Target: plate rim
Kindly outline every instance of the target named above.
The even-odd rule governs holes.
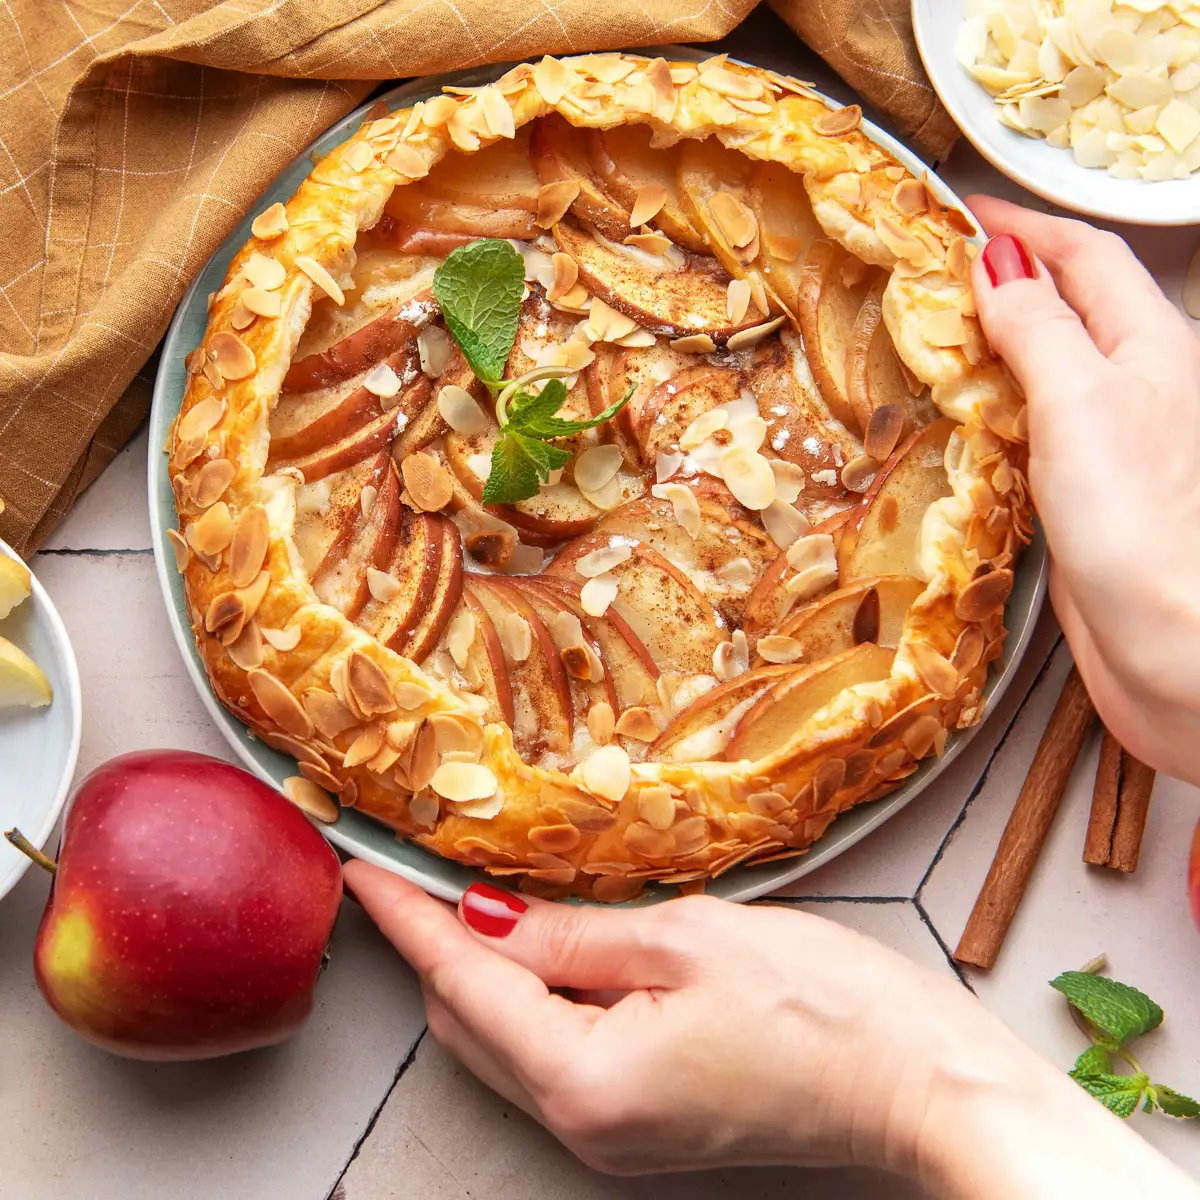
[[[53,797],[42,823],[35,831],[22,830],[32,844],[41,849],[45,848],[69,798],[77,766],[82,734],[82,685],[74,648],[64,622],[44,586],[31,569],[31,598],[38,606],[36,611],[39,617],[44,616],[63,664],[71,726],[70,743]],[[6,881],[0,880],[0,902],[4,899],[22,878],[32,864],[23,854],[16,870]],[[0,555],[23,561],[11,546],[0,539]],[[55,694],[51,707],[62,698]]]
[[[814,851],[776,864],[738,866],[709,886],[709,893],[740,903],[777,891],[850,849],[911,801],[950,766],[972,741],[1015,676],[1044,604],[1047,587],[1047,553],[1040,529],[1018,563],[1018,576],[1034,573],[1028,604],[1018,627],[1008,626],[1004,667],[988,677],[983,721],[954,734],[942,758],[927,759],[900,787],[877,801],[846,810],[814,846]],[[164,456],[156,451],[154,431],[164,424],[163,410],[172,403],[167,376],[170,365],[193,348],[181,346],[183,328],[210,264],[224,256],[227,262],[244,242],[243,227],[264,198],[280,199],[289,185],[282,178],[286,167],[247,211],[197,273],[178,304],[166,336],[154,384],[150,419],[151,435],[147,465],[148,503],[156,572],[174,638],[201,701],[234,754],[248,770],[277,790],[279,785],[258,757],[263,750],[274,754],[219,702],[197,653],[189,621],[178,610],[173,588],[174,555],[167,545],[162,508]],[[319,144],[339,142],[373,105],[381,100],[393,107],[434,94],[445,85],[497,77],[512,64],[495,64],[410,80],[367,101],[324,131],[291,161],[295,164],[310,156]],[[436,897],[455,903],[465,889],[420,866],[412,866],[377,850],[337,824],[317,826],[337,846],[373,864],[404,876]],[[928,169],[916,153],[864,116],[863,131],[919,176]],[[415,847],[440,870],[504,885],[471,868]],[[631,52],[649,56],[660,53],[700,62],[709,55],[690,46],[640,47]],[[938,175],[929,176],[941,198],[961,208],[980,226],[955,192]],[[627,904],[653,903],[674,897],[675,889],[657,888]],[[813,91],[829,108],[841,108],[840,101]],[[384,830],[388,827],[364,815],[355,814]],[[830,840],[840,823],[841,837]]]
[[[1084,196],[1077,198],[1040,181],[1027,168],[1017,165],[986,137],[958,99],[959,91],[952,86],[948,72],[960,69],[957,60],[947,66],[930,45],[930,28],[926,21],[925,0],[910,0],[911,23],[921,63],[938,98],[960,131],[977,151],[997,170],[1026,190],[1059,207],[1095,219],[1147,227],[1176,228],[1197,224],[1197,208],[1174,215],[1147,216],[1128,206],[1108,207],[1089,202]],[[1190,185],[1200,190],[1200,172],[1187,181],[1171,180],[1162,182]],[[1018,139],[1022,136],[997,123],[997,128]],[[1150,181],[1124,181],[1144,188],[1150,186]],[[1105,172],[1093,171],[1099,178],[1111,179]],[[1073,164],[1082,173],[1090,170]],[[1200,208],[1200,194],[1193,203]]]

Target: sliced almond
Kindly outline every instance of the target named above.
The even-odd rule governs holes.
[[[925,642],[915,641],[909,645],[909,650],[920,677],[933,692],[944,697],[953,696],[957,688],[958,680],[957,672],[949,660]]]
[[[751,287],[748,281],[744,279],[732,279],[727,288],[727,315],[731,323],[739,325],[745,317],[748,310],[751,297]]]
[[[570,676],[583,681],[600,682],[604,677],[604,666],[595,651],[585,641],[578,644],[565,647],[560,654],[564,667]]]
[[[266,670],[257,669],[249,672],[247,677],[250,687],[266,716],[287,733],[304,739],[311,738],[313,731],[313,723],[300,703],[286,686],[277,678]]]
[[[676,810],[676,801],[670,790],[662,785],[644,787],[638,792],[637,803],[638,817],[657,830],[669,830],[675,822]]]
[[[728,423],[728,411],[721,407],[706,410],[691,421],[679,438],[679,448],[685,452],[697,449],[700,445],[717,432],[726,428]]]
[[[681,353],[696,354],[710,354],[714,352],[716,347],[712,339],[708,334],[701,333],[682,336],[670,342],[671,348]]]
[[[903,409],[896,403],[886,403],[881,405],[871,413],[864,437],[864,450],[867,455],[881,464],[889,458],[896,445],[903,430],[905,418]]]
[[[932,345],[941,348],[949,348],[962,345],[968,341],[969,334],[961,313],[957,308],[944,308],[931,313],[924,318],[921,325],[922,336]]]
[[[454,491],[452,476],[430,454],[419,451],[406,456],[401,463],[401,471],[407,491],[418,508],[425,512],[440,511],[451,499]]]
[[[629,223],[632,228],[637,228],[648,223],[656,217],[667,200],[667,193],[664,185],[652,183],[638,187],[629,217]]]
[[[658,737],[660,730],[650,710],[643,706],[634,706],[624,710],[616,721],[615,732],[619,735],[643,742],[652,742]]]
[[[343,160],[352,171],[359,173],[365,170],[374,161],[375,149],[368,141],[354,141],[345,152]]]
[[[269,546],[269,525],[266,510],[262,505],[255,504],[245,508],[239,516],[233,533],[230,557],[230,577],[235,587],[244,588],[253,583],[262,568]]]
[[[656,483],[661,484],[672,478],[683,464],[684,456],[681,452],[660,450],[656,456],[655,475]]]
[[[186,571],[190,561],[190,549],[185,538],[176,529],[167,529],[166,534],[167,538],[171,543],[174,551],[177,570],[181,574]]]
[[[630,559],[633,549],[627,544],[618,544],[600,548],[584,555],[576,562],[576,571],[585,578],[591,579],[602,575]]]
[[[428,173],[430,168],[425,158],[414,146],[401,142],[394,147],[384,160],[385,164],[394,171],[410,180],[423,179]]]
[[[770,465],[775,478],[776,500],[792,505],[797,501],[806,484],[806,478],[803,469],[797,465],[782,459],[769,459]]]
[[[803,644],[797,639],[781,635],[769,635],[759,639],[756,645],[757,653],[770,664],[788,664],[800,661],[804,655]]]
[[[419,333],[417,339],[419,359],[422,372],[430,378],[438,378],[443,373],[452,348],[449,336],[443,328],[431,324]]]
[[[754,569],[749,560],[742,555],[729,561],[717,569],[715,573],[718,579],[729,586],[737,588],[747,588],[753,583],[756,577]]]
[[[369,566],[366,575],[369,592],[374,599],[382,604],[387,604],[402,592],[402,586],[396,578],[387,572]]]
[[[877,474],[880,463],[870,455],[862,454],[845,463],[840,472],[840,478],[843,485],[850,491],[861,494],[866,491]]]
[[[256,314],[247,308],[239,296],[230,315],[230,324],[235,331],[241,331],[249,327],[256,320]],[[272,295],[272,293],[261,292],[262,295]]]
[[[289,800],[309,816],[323,823],[329,824],[337,821],[339,814],[339,808],[328,792],[309,779],[299,776],[293,776],[283,780],[282,789]]]
[[[711,67],[700,71],[698,83],[725,96],[745,101],[756,100],[763,95],[764,87],[759,79],[749,74],[739,74],[725,67]]]
[[[263,627],[261,631],[263,638],[276,650],[282,652],[288,652],[296,648],[299,643],[302,632],[300,624],[294,623],[283,629],[278,629]]]
[[[465,537],[465,548],[479,563],[498,571],[506,571],[511,566],[516,548],[516,538],[510,530],[479,530]]]
[[[540,228],[549,229],[559,222],[580,193],[580,183],[578,179],[555,181],[541,186],[538,192],[535,224]]]
[[[266,291],[273,291],[282,286],[286,279],[286,271],[282,263],[273,257],[254,251],[240,268],[241,273],[253,286]]]
[[[583,762],[581,772],[584,784],[590,792],[614,803],[620,802],[628,790],[631,780],[630,760],[625,750],[618,745],[607,745],[599,748]]]
[[[399,393],[401,386],[401,380],[393,368],[388,363],[379,363],[368,372],[362,381],[362,385],[366,390],[383,399],[390,399]]]
[[[501,621],[498,632],[506,655],[510,661],[519,663],[527,660],[532,650],[532,634],[529,624],[522,615],[516,612],[508,612]]]
[[[214,362],[223,379],[234,381],[247,378],[255,373],[257,366],[255,355],[248,345],[236,334],[224,331],[213,334],[208,343],[208,352],[210,359]]]
[[[196,473],[192,482],[191,494],[194,505],[200,509],[210,508],[224,493],[236,474],[236,467],[228,460],[219,458],[207,461]]]
[[[812,123],[814,131],[824,136],[841,136],[860,127],[862,119],[862,109],[857,105],[848,105],[822,114]]]
[[[573,469],[575,484],[584,492],[599,490],[617,475],[623,460],[621,450],[615,444],[602,444],[587,448],[575,458]]]
[[[613,710],[610,704],[605,701],[598,701],[589,708],[587,715],[587,725],[589,734],[595,744],[602,746],[608,744],[614,735],[615,727],[615,720]]]
[[[572,257],[564,253],[558,252],[550,256],[553,269],[553,281],[547,293],[547,299],[553,302],[561,299],[568,294],[576,285],[578,278],[578,265]]]
[[[467,436],[476,436],[487,432],[491,424],[480,406],[468,391],[460,386],[449,384],[439,389],[437,401],[438,411],[452,430]]]
[[[235,591],[226,591],[215,596],[206,610],[204,625],[207,632],[223,636],[232,629],[231,637],[241,631],[246,619],[245,605],[241,596]]]
[[[368,517],[378,496],[378,487],[368,484],[362,488],[359,497],[359,503],[360,509],[364,518]]]
[[[910,177],[900,181],[893,190],[891,198],[892,204],[898,211],[907,216],[915,216],[925,212],[928,208],[927,193],[924,185],[919,180]]]
[[[758,234],[758,224],[753,212],[745,203],[732,193],[725,191],[717,191],[710,199],[710,210],[718,229],[732,247],[739,249],[749,246]]]
[[[597,297],[593,299],[589,312],[587,324],[587,331],[593,341],[612,341],[628,335],[638,327],[633,319],[611,307]]]
[[[760,517],[769,536],[781,550],[786,550],[798,540],[808,534],[811,528],[811,524],[806,516],[791,504],[777,497],[760,513]]]
[[[323,265],[310,256],[300,255],[295,260],[296,266],[338,306],[343,305],[345,300],[344,292]]]
[[[260,630],[256,622],[252,620],[244,623],[238,637],[226,646],[226,651],[233,662],[245,672],[262,666],[264,659],[263,641]]]
[[[347,749],[342,764],[349,769],[372,760],[384,745],[385,733],[383,726],[377,722],[366,725]]]
[[[459,669],[465,668],[469,659],[471,647],[475,640],[478,626],[474,613],[468,608],[462,607],[447,626],[446,639],[447,648]]]
[[[269,318],[278,317],[282,311],[282,296],[276,291],[269,291],[259,288],[251,287],[244,290],[239,297],[239,302],[252,314]]]
[[[270,582],[270,573],[263,569],[249,585],[238,589],[238,593],[244,602],[247,621],[255,616],[267,592]]]
[[[435,792],[448,800],[459,803],[488,799],[495,794],[499,786],[497,778],[489,768],[480,764],[453,761],[443,763],[434,773],[429,784]]]
[[[580,598],[581,604],[587,614],[593,616],[602,616],[616,597],[619,586],[619,579],[613,574],[602,574],[588,580],[581,589]]]
[[[207,509],[199,518],[188,525],[186,533],[188,543],[199,553],[211,557],[218,555],[230,544],[234,534],[235,524],[227,504],[223,501],[219,501]]]
[[[388,676],[378,664],[360,650],[351,651],[346,670],[346,681],[350,696],[365,716],[388,713],[396,708],[394,693]]]
[[[653,497],[670,501],[675,520],[693,540],[699,536],[702,525],[702,516],[697,497],[693,490],[681,483],[655,484],[651,490]]]
[[[1014,576],[1010,569],[989,572],[971,581],[960,593],[955,604],[955,613],[963,621],[980,622],[1001,611],[1006,603],[1012,590]]]
[[[273,240],[288,231],[288,220],[285,206],[277,201],[255,217],[251,226],[251,233],[257,238],[264,241]]]
[[[671,249],[673,245],[669,238],[658,232],[650,231],[630,234],[623,239],[624,244],[632,246],[646,253],[659,257],[666,255]]]
[[[359,724],[357,716],[344,705],[333,692],[320,688],[307,688],[303,694],[303,703],[305,711],[314,726],[323,736],[332,739]],[[267,641],[274,645],[271,635],[285,631],[264,630],[263,634]],[[289,628],[296,629],[296,641],[299,641],[299,627],[294,625]],[[285,651],[295,647],[286,645],[278,648]]]
[[[728,350],[736,352],[753,346],[780,327],[785,319],[784,315],[762,324],[739,331],[730,336],[726,344]]]
[[[550,631],[555,644],[560,651],[572,646],[581,644],[585,641],[581,621],[575,613],[562,610],[555,614],[550,626]]]
[[[735,445],[726,450],[720,457],[720,474],[726,485],[738,501],[746,507],[755,511],[766,509],[775,498],[775,478],[768,461],[764,456],[744,446]]]

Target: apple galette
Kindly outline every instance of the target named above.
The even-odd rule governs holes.
[[[862,132],[858,107],[831,108],[800,82],[717,58],[696,64],[612,53],[518,65],[487,87],[451,88],[403,112],[375,111],[314,169],[289,202],[263,210],[215,296],[168,449],[181,526],[172,537],[199,649],[218,697],[257,734],[299,763],[288,794],[325,821],[350,804],[425,847],[542,895],[624,900],[653,880],[696,888],[735,865],[801,854],[846,807],[883,795],[978,716],[988,663],[1000,653],[1015,553],[1030,535],[1024,402],[982,338],[968,281],[974,226]]]

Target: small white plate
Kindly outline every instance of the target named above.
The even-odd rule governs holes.
[[[960,129],[985,158],[1014,181],[1043,198],[1070,210],[1102,219],[1144,225],[1166,226],[1195,224],[1200,218],[1200,172],[1190,179],[1155,182],[1115,179],[1104,170],[1079,167],[1070,151],[1051,147],[1042,140],[1026,137],[1000,123],[993,99],[956,59],[956,41],[964,16],[964,0],[912,0],[912,22],[918,48],[928,75],[940,99]]]
[[[32,595],[0,623],[0,634],[28,654],[45,673],[53,689],[53,703],[41,709],[0,708],[0,833],[16,826],[36,847],[43,847],[51,835],[66,800],[74,774],[80,742],[82,722],[80,681],[75,656],[60,616],[36,577],[32,579]],[[4,898],[29,866],[31,861],[0,838],[0,899]],[[15,558],[17,554],[0,541],[0,554]]]

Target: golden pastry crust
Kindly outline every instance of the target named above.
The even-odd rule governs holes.
[[[372,121],[321,160],[286,205],[286,231],[247,242],[214,299],[203,343],[190,357],[186,392],[168,450],[183,537],[175,539],[198,648],[219,699],[270,744],[296,756],[303,776],[440,855],[520,878],[523,888],[552,896],[571,892],[613,902],[635,895],[645,880],[692,883],[744,862],[803,852],[845,808],[886,793],[945,742],[945,732],[977,721],[988,663],[1000,653],[1006,587],[972,584],[986,574],[1010,581],[1014,553],[1030,534],[1023,400],[984,342],[967,278],[971,226],[862,133],[855,109],[831,110],[801,83],[717,58],[698,64],[609,54],[518,65],[490,86],[448,94]],[[650,125],[659,144],[711,137],[751,159],[780,164],[801,177],[823,231],[858,258],[892,271],[882,301],[884,322],[908,371],[932,388],[933,402],[959,424],[946,454],[951,495],[932,503],[921,525],[921,565],[928,584],[909,612],[888,678],[844,689],[799,730],[793,743],[758,762],[633,762],[624,789],[619,753],[601,770],[564,772],[523,762],[506,724],[481,724],[479,699],[456,691],[380,643],[316,596],[295,544],[296,479],[266,473],[269,419],[315,300],[347,279],[358,232],[377,223],[393,190],[422,177],[450,150],[475,152],[554,110],[574,125],[603,129],[631,121]],[[244,272],[255,254],[281,265],[280,316],[246,319]],[[437,769],[457,762],[472,769],[443,774],[443,796],[429,785]]]

